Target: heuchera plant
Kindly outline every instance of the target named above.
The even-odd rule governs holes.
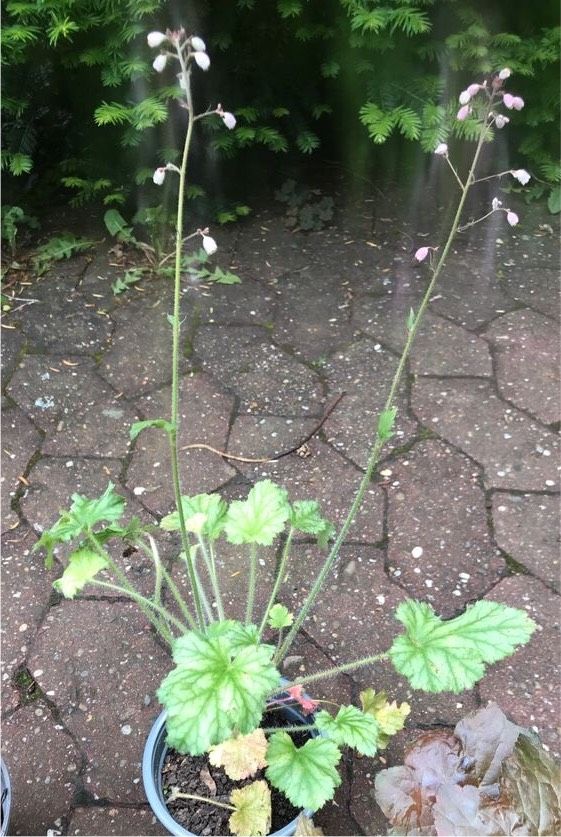
[[[477,181],[475,175],[482,148],[508,119],[498,108],[519,109],[522,99],[503,93],[503,83],[510,73],[507,69],[461,93],[458,119],[473,118],[481,128],[470,170],[463,179],[452,164],[444,141],[434,151],[449,164],[461,193],[456,214],[444,247],[422,246],[415,253],[416,261],[428,260],[432,275],[417,313],[412,310],[405,325],[408,337],[375,431],[367,466],[343,525],[337,533],[315,500],[291,502],[285,490],[267,479],[254,485],[246,499],[228,503],[216,494],[182,495],[177,441],[179,425],[179,360],[181,273],[184,233],[183,211],[188,160],[194,125],[204,118],[221,118],[227,131],[235,128],[235,117],[219,105],[198,114],[195,110],[192,91],[192,72],[207,71],[211,63],[203,40],[182,30],[149,33],[149,46],[162,49],[154,61],[154,70],[162,72],[175,63],[188,121],[180,168],[170,163],[155,170],[154,183],[160,186],[168,174],[179,177],[176,235],[174,307],[170,320],[172,328],[172,389],[170,418],[136,422],[130,430],[131,440],[147,429],[164,430],[169,440],[175,510],[160,521],[160,530],[179,532],[184,576],[180,584],[161,562],[154,534],[136,519],[124,525],[125,500],[110,485],[98,500],[74,494],[71,505],[35,545],[47,551],[47,561],[52,563],[55,547],[72,541],[73,547],[64,572],[54,585],[65,597],[72,598],[88,584],[130,596],[171,649],[174,666],[158,689],[158,698],[167,711],[167,743],[183,754],[208,754],[212,765],[222,765],[231,779],[250,778],[261,768],[270,784],[284,793],[294,806],[316,810],[330,800],[341,781],[338,769],[342,748],[351,747],[363,756],[374,756],[403,725],[410,707],[389,702],[385,693],[368,689],[360,694],[360,706],[342,706],[334,714],[306,696],[303,689],[322,679],[386,660],[416,689],[434,692],[468,690],[485,674],[486,666],[504,658],[529,639],[536,627],[525,612],[491,601],[479,601],[457,617],[444,622],[427,603],[412,600],[401,603],[394,614],[403,629],[388,649],[373,649],[369,656],[282,683],[280,667],[331,571],[372,478],[383,447],[392,435],[396,414],[395,395],[412,343],[456,233],[482,219],[459,225],[468,192]],[[296,532],[315,537],[328,554],[298,613],[292,614],[277,598],[290,565],[292,540]],[[228,803],[207,802],[231,808],[230,828],[234,834],[267,834],[271,821],[269,785],[261,779],[233,792]],[[230,619],[223,606],[217,550],[221,540],[247,551],[247,592],[244,622]],[[130,542],[153,559],[155,583],[152,597],[139,593],[109,553],[108,544],[116,538]],[[260,547],[270,547],[280,539],[284,545],[265,609],[255,613]],[[291,702],[310,716],[308,725],[280,728],[260,726],[266,712]],[[200,236],[207,254],[218,249],[208,230],[197,230],[186,237]],[[321,732],[298,747],[289,735],[296,729]],[[504,211],[511,225],[519,219],[497,199],[489,212]],[[519,169],[510,173],[522,183],[529,177]],[[190,797],[175,789],[171,798]]]

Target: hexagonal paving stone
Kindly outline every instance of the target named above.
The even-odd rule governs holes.
[[[2,536],[2,594],[3,606],[1,631],[2,637],[2,677],[3,685],[9,680],[19,665],[25,660],[29,645],[47,608],[52,591],[52,583],[57,574],[56,570],[47,571],[41,556],[31,551],[36,541],[35,537],[28,527],[22,526],[15,531]]]
[[[2,387],[5,387],[16,367],[20,353],[25,343],[25,339],[20,330],[13,328],[8,328],[4,325],[2,328],[2,351],[0,357],[0,367],[2,375]]]
[[[291,415],[316,414],[321,411],[322,390],[316,375],[270,341],[265,330],[247,327],[204,326],[198,330],[195,340],[195,350],[204,368],[225,386],[233,390],[240,399],[240,410],[244,412],[256,412],[264,414]]]
[[[555,588],[560,589],[560,509],[558,496],[529,494],[523,495],[506,494],[502,492],[494,495],[492,499],[495,534],[498,545],[518,562],[544,581]]]
[[[495,260],[486,253],[481,264],[479,258],[466,260],[460,256],[449,260],[439,280],[431,304],[431,310],[442,314],[469,329],[476,329],[497,315],[505,313],[516,307],[517,303],[504,292],[504,284],[497,276]]]
[[[546,423],[559,422],[561,418],[560,372],[559,331],[557,323],[533,311],[524,310],[511,313],[495,320],[486,333],[494,348],[496,360],[498,386],[502,395],[517,406],[528,411]]]
[[[233,399],[215,386],[206,375],[199,373],[182,379],[180,389],[180,403],[181,419],[179,445],[180,449],[180,464],[183,493],[187,495],[215,490],[229,480],[236,472],[218,455],[202,449],[182,450],[186,445],[204,443],[218,450],[225,450],[231,412],[234,404]],[[162,430],[151,429],[144,432],[139,436],[127,475],[126,483],[147,507],[158,514],[164,514],[170,511],[174,501],[173,487],[171,482],[168,439]],[[138,401],[139,408],[147,419],[164,417],[169,414],[171,393],[169,388],[165,388]]]
[[[234,323],[238,325],[249,325],[270,323],[273,318],[273,313],[276,306],[276,294],[274,290],[263,283],[244,278],[241,284],[231,285],[222,285],[216,284],[185,288],[185,305],[192,308],[196,317],[203,323]]]
[[[61,292],[61,288],[48,288],[45,293],[45,298],[27,309],[22,317],[22,329],[32,347],[39,351],[62,355],[79,354],[93,354],[100,351],[108,344],[112,330],[112,323],[106,315],[100,314],[96,305],[92,304],[78,292],[72,289]]]
[[[130,397],[142,393],[171,380],[172,329],[167,317],[174,310],[170,299],[168,306],[165,301],[156,300],[156,307],[152,307],[145,298],[135,303],[133,311],[126,304],[122,309],[121,316],[114,315],[118,321],[111,342],[111,349],[105,353],[99,368],[100,375],[119,391]],[[191,366],[186,356],[185,335],[182,335],[181,344],[183,354],[180,359],[180,369],[183,373]]]
[[[424,317],[412,349],[410,363],[412,370],[419,375],[453,375],[486,376],[492,373],[491,358],[485,341],[448,321],[429,312]],[[392,298],[380,300],[363,296],[355,305],[354,324],[366,333],[397,352],[401,352],[407,336],[406,322],[410,307],[416,308],[413,301],[409,307],[405,300]]]
[[[290,419],[274,416],[259,416],[243,415],[236,418],[230,432],[228,443],[228,453],[249,458],[272,458],[298,447],[300,447],[317,426],[318,422],[314,419]],[[237,460],[230,460],[234,465]]]
[[[373,441],[379,415],[382,410],[397,363],[396,358],[370,339],[360,339],[347,348],[336,353],[324,369],[331,397],[335,398],[340,395],[345,394],[323,426],[327,440],[361,467],[365,468]],[[402,383],[396,401],[398,409],[394,436],[387,446],[387,450],[402,445],[411,439],[417,429],[417,423],[408,417],[408,401],[406,389]]]
[[[561,711],[559,684],[561,673],[561,662],[559,651],[561,602],[559,596],[547,589],[539,580],[523,575],[518,575],[502,581],[485,597],[515,607],[522,608],[540,625],[528,644],[517,651],[513,656],[491,666],[479,686],[482,700],[495,700],[514,721],[522,726],[534,728],[557,760],[561,754],[561,734],[559,728],[559,719]]]
[[[29,670],[35,671],[38,683],[56,704],[64,723],[83,742],[88,761],[85,774],[85,788],[97,797],[120,801],[144,801],[141,779],[140,766],[145,739],[158,710],[154,695],[162,678],[171,667],[170,658],[155,641],[137,607],[131,604],[94,601],[65,601],[52,608],[35,640],[29,662]]]
[[[124,807],[104,807],[91,806],[76,808],[72,814],[67,833],[71,835],[103,835],[107,837],[114,835],[124,836],[134,834],[149,836],[156,835],[168,835],[169,833],[158,821],[152,811],[147,807],[138,808]]]
[[[125,455],[129,446],[129,429],[137,416],[128,405],[115,397],[110,387],[103,383],[97,375],[93,361],[78,357],[64,359],[67,363],[47,357],[27,356],[20,365],[8,387],[8,393],[46,433],[42,449],[45,454],[68,456],[90,455],[111,457]]]
[[[479,471],[468,458],[437,440],[418,443],[406,456],[392,464],[391,486],[389,490],[388,529],[389,533],[388,560],[390,573],[412,596],[430,602],[439,614],[446,617],[452,616],[467,603],[478,597],[491,587],[507,568],[490,541],[486,519],[485,496],[479,484]]]
[[[502,286],[508,296],[517,301],[534,308],[549,316],[556,316],[559,311],[561,290],[559,280],[559,269],[555,264],[550,267],[525,264],[522,270],[519,266],[514,266],[507,271],[502,282]]]
[[[273,334],[274,339],[281,344],[288,344],[295,352],[296,356],[300,356],[309,361],[317,361],[329,354],[344,342],[350,340],[352,332],[349,321],[350,309],[343,285],[334,277],[326,278],[324,269],[313,268],[297,277],[291,276],[279,281],[277,288],[278,299],[277,312]]]
[[[551,490],[559,486],[559,470],[555,460],[555,453],[559,446],[558,436],[499,399],[489,384],[475,380],[456,380],[438,381],[420,378],[414,385],[412,395],[412,408],[421,421],[448,441],[457,446],[484,467],[484,480],[487,487],[527,490]],[[552,455],[543,456],[545,449]]]
[[[18,710],[3,722],[2,754],[10,774],[12,790],[10,821],[10,835],[45,835],[48,829],[57,829],[56,822],[66,816],[76,788],[80,757],[72,740],[59,723],[55,723],[47,706],[41,701],[37,701]]]
[[[16,408],[2,410],[2,474],[0,480],[2,487],[2,531],[10,529],[18,523],[18,517],[11,507],[11,503],[17,488],[23,486],[18,478],[23,476],[32,457],[41,446],[42,436],[34,425],[20,409]]]
[[[362,474],[327,445],[314,438],[306,444],[307,456],[301,457],[293,453],[275,462],[256,465],[238,462],[237,467],[253,482],[263,479],[270,479],[287,489],[291,501],[297,500],[314,499],[320,502],[324,515],[337,525],[342,523],[349,509],[361,479]],[[383,535],[383,494],[377,486],[372,485],[368,490],[360,512],[350,530],[349,539],[373,543],[379,541]],[[239,491],[236,485],[236,493],[247,494],[247,488]]]

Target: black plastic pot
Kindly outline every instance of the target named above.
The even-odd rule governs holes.
[[[165,803],[162,786],[162,769],[168,749],[166,742],[166,714],[164,710],[156,720],[148,736],[145,746],[142,763],[142,775],[145,792],[153,813],[170,834],[180,837],[198,837],[174,820]],[[292,707],[283,707],[280,711],[293,723],[310,724],[310,717],[305,716]],[[295,834],[297,820],[295,819],[281,829],[274,832],[270,837],[290,837]],[[307,810],[302,813],[311,818],[313,812]],[[313,731],[311,735],[318,734]]]
[[[6,767],[4,761],[0,758],[0,782],[1,804],[1,818],[0,835],[6,835],[8,830],[11,804],[11,785],[9,775]]]

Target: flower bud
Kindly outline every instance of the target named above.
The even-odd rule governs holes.
[[[518,215],[514,212],[510,210],[508,210],[507,215],[507,220],[510,225],[513,226],[517,225],[519,221],[519,219]]]
[[[206,52],[206,45],[202,38],[195,36],[191,36],[190,40],[192,48],[195,51],[202,52]]]
[[[447,156],[448,154],[448,147],[446,143],[439,143],[436,148],[434,152],[437,155],[443,156]]]
[[[469,102],[471,98],[471,94],[470,94],[469,90],[465,89],[467,90],[462,91],[459,97],[459,101],[461,105],[467,105]]]
[[[232,113],[228,112],[223,112],[220,114],[223,120],[226,127],[230,130],[234,129],[236,125],[236,118]]]
[[[164,183],[166,172],[166,167],[158,167],[154,172],[153,176],[153,180],[154,184],[158,185],[162,185]]]
[[[472,83],[474,84],[469,85],[466,91],[469,95],[471,99],[472,98],[477,95],[477,94],[481,88],[481,84]]]
[[[531,178],[531,175],[527,171],[523,169],[517,170],[511,170],[510,174],[523,185],[527,184]]]
[[[508,79],[511,75],[511,71],[509,68],[505,68],[500,71],[498,75],[499,79],[504,80]]]
[[[152,66],[155,71],[161,73],[165,68],[167,61],[167,56],[164,54],[159,54],[154,60]]]
[[[210,59],[206,52],[200,51],[196,51],[192,53],[192,55],[195,61],[200,68],[205,71],[209,70],[210,64]]]
[[[153,31],[148,34],[147,39],[148,45],[153,48],[159,47],[163,42],[167,40],[167,36],[163,33],[157,31]]]
[[[416,261],[421,262],[425,260],[428,255],[430,247],[425,246],[418,249],[415,253],[414,257]]]
[[[202,234],[202,244],[203,248],[208,255],[213,255],[218,249],[216,241],[211,237],[205,234]]]
[[[458,112],[457,114],[457,118],[459,121],[463,121],[469,116],[471,112],[471,107],[470,109],[469,105],[465,104]]]
[[[513,108],[518,111],[522,110],[525,104],[524,100],[520,97],[516,95],[513,99]]]
[[[502,205],[502,201],[500,201],[496,196],[492,201],[492,209],[493,211],[497,211]]]
[[[503,103],[508,109],[512,109],[514,105],[514,97],[513,95],[509,93],[505,93],[503,96]]]
[[[505,125],[509,123],[510,121],[509,117],[505,116],[501,114],[497,114],[495,117],[495,124],[498,129],[502,129]]]

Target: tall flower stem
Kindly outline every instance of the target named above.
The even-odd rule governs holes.
[[[190,80],[190,71],[187,66],[180,45],[177,44],[177,53],[180,63],[185,87],[188,113],[188,124],[179,176],[179,187],[177,208],[175,265],[174,278],[174,299],[172,329],[172,384],[171,407],[171,428],[168,434],[170,449],[173,487],[179,522],[182,547],[184,552],[199,627],[203,629],[205,622],[201,600],[200,581],[197,576],[190,553],[190,547],[183,508],[179,466],[178,437],[180,422],[179,399],[180,318],[181,265],[182,261],[183,219],[187,166],[194,125],[194,114]]]
[[[415,337],[457,232],[462,212],[470,189],[473,184],[474,174],[488,130],[488,121],[492,106],[492,98],[486,112],[471,166],[464,184],[456,212],[445,244],[438,260],[433,269],[433,275],[428,285],[413,322],[408,330],[407,338],[384,405],[383,412],[389,411],[392,407]],[[380,458],[380,454],[386,440],[378,428],[370,453],[365,472],[346,518],[328,555],[299,613],[290,629],[275,659],[278,665],[287,653],[297,633],[305,620],[338,556],[340,549],[359,510]]]
[[[291,545],[295,530],[291,527],[283,548],[281,558],[278,566],[275,580],[266,609],[261,622],[258,635],[260,640],[265,629],[269,613],[275,602],[277,595],[285,576],[286,566],[290,552]]]

